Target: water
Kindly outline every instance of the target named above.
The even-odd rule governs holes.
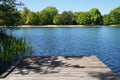
[[[118,27],[117,27],[101,26],[102,27],[97,27],[89,28],[91,27],[81,28],[21,28],[17,30],[12,30],[12,32],[13,36],[17,37],[21,37],[25,39],[26,41],[30,42],[33,48],[33,56],[83,56],[94,55],[98,57],[100,59],[115,72],[120,76],[120,28]]]

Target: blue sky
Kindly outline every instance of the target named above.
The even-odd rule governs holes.
[[[111,10],[119,6],[120,6],[120,0],[18,0],[24,3],[26,7],[27,7],[32,11],[36,12],[41,10],[48,6],[54,6],[59,10],[59,14],[60,13],[64,11],[68,11],[70,10],[74,12],[83,11],[88,11],[92,8],[98,8],[102,14],[108,14],[110,11]]]

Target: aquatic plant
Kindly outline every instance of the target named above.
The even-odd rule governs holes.
[[[26,39],[20,38],[16,38],[11,35],[7,35],[5,31],[1,30],[0,33],[0,75],[7,70],[10,66],[14,64],[19,60],[25,56],[27,56],[31,54],[32,52],[32,48],[29,44],[29,43],[24,40]]]

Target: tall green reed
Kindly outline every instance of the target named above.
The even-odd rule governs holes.
[[[24,40],[26,39],[20,38],[16,38],[11,35],[6,34],[6,31],[0,30],[0,75],[5,72],[9,67],[10,69],[10,66],[14,64],[19,60],[24,57],[32,54],[32,48],[28,42],[26,41]]]

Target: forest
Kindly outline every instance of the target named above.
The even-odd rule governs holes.
[[[12,6],[10,2],[9,4],[9,0],[2,0],[0,4],[0,25],[2,26],[9,25],[7,26],[15,25],[13,26],[20,25],[119,25],[120,23],[120,7],[118,7],[110,11],[109,14],[101,15],[101,13],[98,8],[93,8],[86,12],[80,11],[76,12],[68,11],[64,11],[61,13],[60,14],[57,8],[53,6],[49,6],[45,8],[44,9],[37,12],[34,12],[30,10],[26,7],[24,7],[22,11],[18,11],[16,7],[16,4],[12,3]]]

